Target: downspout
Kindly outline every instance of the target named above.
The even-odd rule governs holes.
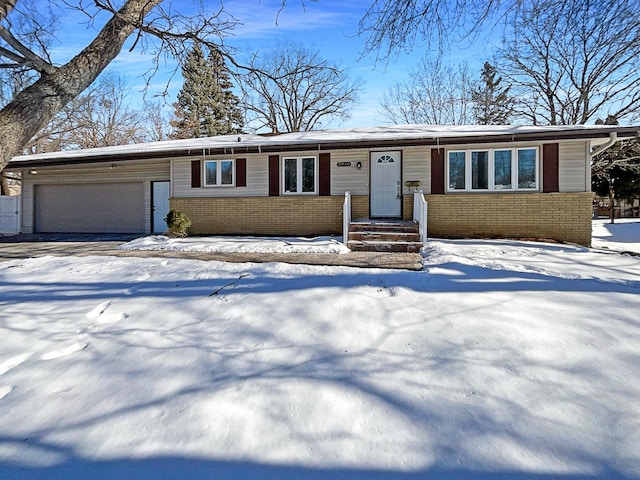
[[[608,149],[612,146],[617,142],[617,132],[611,132],[609,135],[609,140],[605,144],[601,145],[592,151],[589,155],[588,175],[586,177],[586,182],[589,187],[587,191],[591,190],[591,162],[594,157]],[[613,201],[614,200],[610,199],[611,205],[613,208]]]
[[[590,152],[590,159],[591,159],[597,155],[608,149],[615,144],[618,140],[617,136],[617,132],[611,132],[609,135],[610,139],[605,144],[601,145],[594,150]]]

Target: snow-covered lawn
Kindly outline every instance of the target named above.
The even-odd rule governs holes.
[[[41,258],[0,263],[0,478],[55,479],[403,479],[513,478],[531,480],[551,479],[638,478],[640,470],[640,258],[569,246],[506,241],[432,241],[426,251],[423,272],[277,264],[238,264],[174,259],[95,257]]]
[[[349,253],[349,249],[341,243],[342,238],[328,237],[317,237],[313,238],[295,237],[278,238],[274,237],[230,236],[204,237],[170,238],[163,235],[153,235],[136,239],[119,246],[123,250],[156,250],[217,253]]]
[[[603,219],[601,218],[593,221],[592,238],[592,247],[599,248],[610,249],[616,251],[621,251],[634,252],[640,254],[640,218],[627,218],[615,219],[615,223],[611,224],[609,219]]]

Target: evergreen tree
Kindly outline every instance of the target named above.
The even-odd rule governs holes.
[[[243,126],[243,118],[239,105],[239,100],[232,90],[231,76],[221,53],[216,49],[212,49],[206,59],[200,45],[195,45],[188,55],[182,70],[184,83],[174,104],[174,113],[175,119],[170,122],[173,128],[172,138],[191,138],[240,133]]]
[[[500,89],[501,77],[496,78],[497,72],[496,68],[486,61],[481,74],[482,79],[478,86],[472,91],[472,100],[474,103],[474,112],[477,124],[484,125],[503,125],[507,124],[513,111],[513,100],[509,95],[509,86],[503,89]]]

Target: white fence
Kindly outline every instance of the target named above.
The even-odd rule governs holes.
[[[413,221],[419,225],[419,230],[421,237],[421,241],[423,245],[426,245],[427,239],[427,228],[428,212],[427,203],[424,197],[422,190],[414,192],[413,213]]]
[[[20,233],[21,222],[20,207],[21,205],[20,196],[0,196],[0,234],[9,235]]]

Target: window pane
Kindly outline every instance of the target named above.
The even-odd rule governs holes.
[[[449,189],[454,190],[465,190],[465,152],[449,152]]]
[[[205,185],[217,185],[217,162],[211,161],[209,162],[205,162],[206,167],[205,168]]]
[[[487,151],[476,151],[471,153],[472,181],[472,189],[488,189],[488,161],[489,155]]]
[[[537,187],[536,182],[536,149],[527,149],[525,150],[518,150],[518,189],[534,189]]]
[[[233,161],[221,161],[221,185],[233,185]]]
[[[507,189],[512,189],[512,151],[509,150],[494,151],[494,185],[496,190]]]
[[[297,159],[294,158],[284,159],[284,188],[285,192],[297,192]]]
[[[302,192],[315,192],[315,158],[302,158]]]

